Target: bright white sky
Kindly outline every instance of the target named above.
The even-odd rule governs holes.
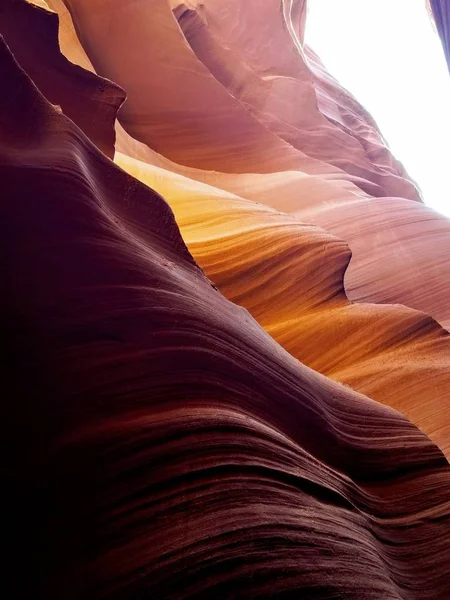
[[[418,184],[422,191],[425,203],[450,217],[450,78],[439,38],[432,26],[423,0],[309,0],[309,11],[306,29],[306,41],[319,55],[329,70],[371,113],[378,123],[395,156],[402,162],[410,175]]]

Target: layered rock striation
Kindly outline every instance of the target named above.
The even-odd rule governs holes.
[[[450,467],[444,455],[450,455],[450,383],[449,286],[450,222],[423,205],[418,190],[388,148],[374,121],[353,97],[334,80],[303,40],[307,2],[252,1],[196,2],[89,0],[5,1],[0,12],[0,69],[5,86],[0,98],[0,174],[2,185],[2,226],[4,347],[3,376],[9,394],[2,435],[6,448],[7,582],[17,598],[29,593],[48,598],[316,598],[444,600],[450,597]]]

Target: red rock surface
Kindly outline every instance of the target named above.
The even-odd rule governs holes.
[[[117,111],[125,98],[125,93],[118,86],[107,80],[94,76],[88,71],[72,64],[57,50],[58,38],[58,17],[44,9],[16,0],[3,0],[0,10],[0,31],[13,54],[49,101],[56,105],[79,126],[94,143],[111,159],[114,155],[115,136],[114,127]]]
[[[432,317],[448,325],[450,222],[422,205],[417,190],[388,149],[373,119],[326,71],[319,58],[303,44],[307,3],[238,0],[192,2],[89,0],[49,0],[61,19],[58,50],[55,17],[40,0],[38,9],[22,0],[7,0],[0,11],[2,93],[0,99],[1,240],[4,271],[1,310],[4,317],[4,379],[9,405],[4,419],[7,583],[17,597],[74,598],[374,598],[447,600],[450,596],[450,468],[443,454],[450,455],[450,335]],[[122,87],[129,96],[119,113],[115,159],[112,163],[114,118],[123,98]]]
[[[303,220],[323,226],[345,240],[350,225],[364,220],[365,204],[354,203],[343,224],[337,225],[335,216],[322,209],[366,195],[384,198],[374,210],[393,225],[376,229],[392,229],[395,240],[390,249],[394,260],[387,260],[386,247],[382,241],[368,257],[360,255],[352,261],[347,275],[349,296],[353,301],[398,302],[428,313],[448,328],[450,316],[447,290],[450,283],[450,262],[449,221],[437,215],[433,217],[442,233],[437,244],[411,242],[407,230],[408,214],[399,214],[396,197],[419,200],[418,192],[406,176],[404,169],[392,156],[371,117],[325,70],[313,52],[297,45],[302,36],[285,5],[273,1],[255,20],[256,9],[253,2],[203,2],[192,28],[188,31],[196,5],[174,2],[172,7],[185,26],[187,38],[183,37],[164,0],[147,3],[125,3],[107,2],[93,12],[91,2],[71,0],[66,3],[72,11],[82,42],[100,74],[112,78],[126,89],[129,97],[121,113],[121,121],[128,131],[155,151],[180,164],[165,163],[168,168],[253,200],[262,201],[284,211],[295,212]],[[319,178],[321,187],[331,184],[330,193],[303,194],[297,183],[299,177],[292,172]],[[118,147],[127,154],[160,165],[164,164],[152,154],[119,139]],[[241,171],[273,175],[249,186],[247,178],[222,176],[218,173],[244,175]],[[389,278],[383,277],[387,265],[396,265],[407,254],[409,264],[405,269],[391,268]],[[274,39],[265,45],[258,42],[270,26]],[[280,137],[280,127],[295,133],[290,143]],[[429,209],[417,209],[426,228],[429,220]],[[108,18],[108,31],[118,42],[111,45],[102,22]],[[193,48],[213,71],[207,70],[186,42],[191,41]],[[290,6],[295,18],[303,2]],[[285,22],[294,28],[287,36]],[[190,128],[201,122],[194,135]],[[274,173],[279,174],[274,188]],[[143,81],[140,71],[148,74]],[[380,271],[374,274],[374,263]]]

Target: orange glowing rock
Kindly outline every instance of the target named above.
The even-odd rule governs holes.
[[[450,222],[424,206],[413,183],[386,146],[375,122],[350,94],[341,88],[302,40],[307,15],[305,1],[260,0],[47,0],[5,0],[0,10],[0,70],[5,86],[0,98],[1,239],[5,275],[0,299],[6,351],[2,380],[11,400],[4,422],[8,565],[6,571],[18,596],[35,595],[55,599],[318,598],[444,600],[450,597],[450,468],[443,453],[450,457],[450,334],[438,324],[450,325]]]

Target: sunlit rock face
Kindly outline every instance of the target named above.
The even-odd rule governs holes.
[[[6,456],[8,576],[18,598],[30,593],[50,599],[324,598],[450,599],[450,465],[450,353],[450,221],[423,206],[418,189],[389,150],[373,119],[331,75],[302,38],[307,22],[307,2],[272,0],[135,1],[127,0],[4,0],[0,9],[0,66],[4,87],[0,99],[0,148],[4,282],[1,298],[6,354],[2,369],[9,400],[3,427]]]

